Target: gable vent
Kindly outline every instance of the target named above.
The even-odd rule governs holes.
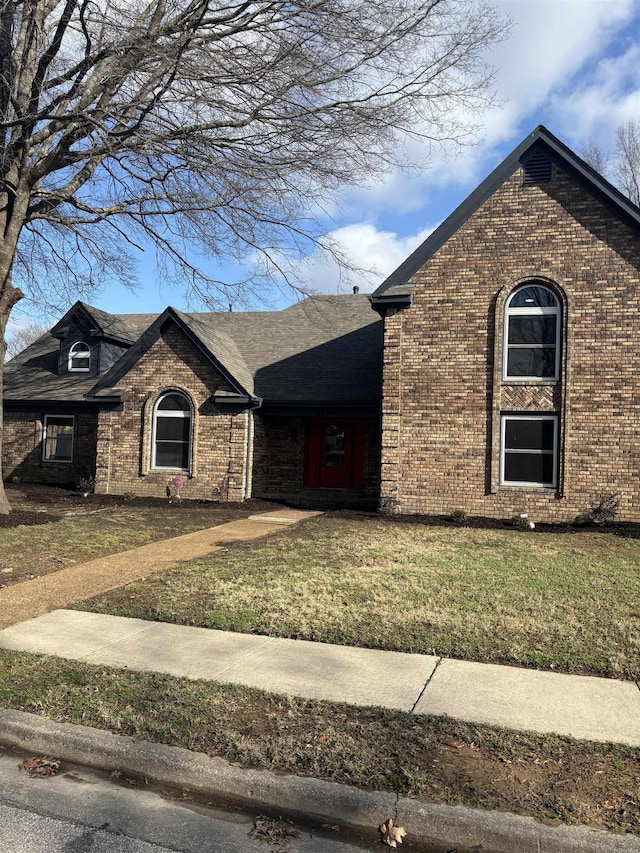
[[[538,183],[551,180],[552,174],[552,165],[551,161],[544,152],[539,151],[532,154],[529,158],[523,165],[523,185]]]

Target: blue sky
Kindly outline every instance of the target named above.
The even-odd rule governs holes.
[[[640,119],[640,0],[500,0],[494,4],[508,14],[514,23],[511,38],[491,51],[490,60],[497,68],[496,89],[502,104],[479,117],[482,127],[479,145],[433,156],[431,168],[419,174],[390,173],[383,182],[345,191],[326,226],[355,265],[372,271],[358,280],[362,291],[373,290],[470,192],[528,133],[541,123],[578,153],[586,140],[592,137],[606,149],[613,149],[615,128],[627,119]],[[156,312],[170,304],[187,309],[182,285],[159,287],[152,252],[145,253],[139,265],[140,286],[134,294],[108,283],[90,302],[109,312]],[[325,293],[349,292],[353,282],[342,280],[338,268],[324,257],[310,257],[303,270],[309,287]],[[22,321],[18,313],[13,323]]]

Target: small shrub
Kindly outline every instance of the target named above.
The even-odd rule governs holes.
[[[592,502],[589,510],[586,514],[586,520],[591,523],[599,525],[604,525],[613,521],[618,513],[620,502],[620,497],[619,493],[613,493],[608,495],[601,497],[599,501]]]
[[[135,493],[131,492],[124,492],[122,496],[123,500],[126,502],[131,502],[136,500],[137,499],[137,495]]]
[[[95,491],[96,477],[88,475],[80,477],[76,489],[86,496],[90,493]]]
[[[385,497],[380,499],[378,508],[380,513],[385,514],[394,514],[399,512],[399,504],[397,500],[393,498],[389,497]]]
[[[531,530],[535,529],[535,523],[529,519],[528,513],[524,512],[512,516],[511,521],[512,525],[520,529],[527,530]]]
[[[220,481],[217,486],[212,488],[212,499],[216,501],[225,501],[228,497],[230,476],[227,473]]]
[[[461,508],[456,508],[450,513],[449,518],[452,521],[456,523],[462,523],[466,520],[468,515],[465,509]]]

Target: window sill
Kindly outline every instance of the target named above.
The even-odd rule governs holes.
[[[560,384],[560,379],[523,378],[519,379],[515,378],[503,378],[501,380],[502,385],[521,386],[551,386]]]
[[[512,490],[516,489],[522,491],[532,491],[536,492],[545,491],[557,491],[558,487],[557,485],[550,485],[527,483],[499,483],[499,489],[505,489]]]

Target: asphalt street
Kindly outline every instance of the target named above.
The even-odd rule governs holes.
[[[31,778],[17,767],[27,756],[8,750],[0,750],[0,852],[5,853],[166,853],[171,850],[186,853],[268,853],[273,849],[292,853],[364,853],[382,849],[372,833],[371,839],[344,838],[344,830],[326,830],[290,825],[299,835],[288,836],[284,845],[274,845],[251,835],[257,815],[221,809],[184,798],[182,792],[165,792],[104,773],[63,764],[58,775],[47,778]]]

